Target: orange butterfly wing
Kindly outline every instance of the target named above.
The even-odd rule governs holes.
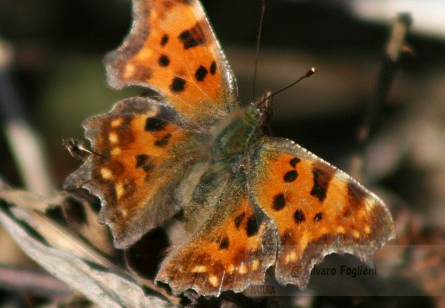
[[[374,194],[366,189],[351,177],[289,140],[264,136],[259,142],[251,158],[249,186],[254,201],[275,224],[280,239],[275,267],[276,278],[281,284],[292,283],[304,289],[309,279],[311,269],[329,253],[352,253],[369,264],[375,251],[395,236],[392,218],[385,204]]]
[[[69,176],[64,184],[66,188],[85,187],[102,200],[102,208],[100,212],[100,222],[110,225],[117,248],[127,248],[151,229],[160,225],[178,211],[187,199],[187,191],[191,191],[200,177],[200,165],[193,166],[200,155],[195,145],[206,141],[207,135],[195,132],[193,126],[170,106],[147,98],[132,98],[117,103],[109,113],[93,117],[85,122],[86,136],[91,142],[92,152],[82,167]],[[178,187],[183,180],[182,188],[183,194],[179,193]]]
[[[134,22],[131,31],[120,48],[108,54],[105,59],[109,84],[117,88],[132,85],[144,86],[153,90],[162,96],[183,115],[200,123],[205,126],[213,124],[229,112],[238,108],[236,81],[207,19],[199,0],[135,0],[133,6]]]
[[[218,296],[220,292],[229,290],[240,292],[252,284],[264,284],[264,272],[275,262],[276,248],[276,233],[270,220],[252,206],[247,193],[246,177],[243,170],[232,175],[230,179],[223,184],[224,188],[221,194],[216,198],[208,198],[207,201],[214,200],[211,204],[204,203],[200,204],[201,212],[197,213],[203,218],[203,212],[208,208],[214,209],[201,226],[197,221],[187,222],[195,230],[187,230],[188,237],[181,238],[180,242],[172,244],[174,248],[164,260],[155,280],[168,283],[174,293],[178,294],[188,289],[194,289],[198,294]],[[202,204],[206,204],[205,209]]]

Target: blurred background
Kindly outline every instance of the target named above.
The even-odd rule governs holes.
[[[393,21],[399,12],[410,12],[414,23],[406,41],[412,52],[402,56],[399,71],[392,85],[387,104],[379,114],[376,126],[366,148],[364,180],[388,200],[398,228],[398,243],[438,245],[439,250],[430,259],[430,251],[423,251],[417,259],[399,260],[398,266],[418,269],[422,273],[413,272],[414,286],[428,295],[445,295],[445,281],[435,274],[444,272],[445,170],[445,18],[445,2],[439,0],[419,1],[398,0],[316,1],[269,0],[267,6],[258,65],[258,75],[254,77],[255,49],[261,4],[259,0],[202,0],[204,6],[238,79],[241,99],[248,102],[254,98],[252,85],[256,77],[257,86],[255,96],[259,97],[267,90],[275,91],[288,85],[314,66],[318,70],[315,75],[275,97],[272,127],[274,134],[292,139],[316,154],[346,170],[350,167],[351,154],[356,150],[357,132],[375,92],[378,73]],[[0,0],[0,39],[9,46],[13,57],[9,72],[27,118],[41,138],[46,152],[49,174],[55,186],[60,189],[65,177],[79,165],[62,146],[62,137],[83,138],[81,122],[90,116],[108,111],[116,101],[140,93],[141,89],[118,91],[107,88],[102,59],[105,53],[117,47],[127,33],[131,23],[131,6],[129,0],[26,0],[16,1]],[[0,176],[10,184],[20,187],[23,183],[3,132],[0,136]],[[29,264],[25,257],[17,257],[15,249],[11,248],[0,253],[0,264]],[[0,233],[0,243],[6,240],[6,235]],[[0,116],[0,124],[4,125],[5,117]]]

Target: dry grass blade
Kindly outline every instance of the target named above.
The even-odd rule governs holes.
[[[4,123],[3,128],[5,137],[12,152],[22,179],[28,189],[33,192],[46,196],[50,195],[53,191],[54,187],[49,173],[48,160],[40,136],[26,120],[22,108],[22,102],[16,90],[8,69],[12,61],[13,55],[13,51],[12,47],[0,39],[0,114]]]
[[[174,305],[157,297],[151,296],[146,296],[143,289],[131,278],[108,261],[75,236],[40,213],[21,207],[10,206],[0,208],[0,222],[24,251],[50,273],[84,295],[90,300],[101,307],[170,307]],[[20,199],[19,194],[14,194],[15,203],[20,205]],[[29,202],[29,196],[24,193],[23,203]]]

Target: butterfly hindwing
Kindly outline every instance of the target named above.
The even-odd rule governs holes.
[[[375,250],[394,237],[394,230],[391,216],[384,202],[346,174],[289,140],[264,136],[258,143],[252,154],[249,175],[249,191],[254,201],[274,223],[278,232],[279,242],[275,271],[276,278],[281,284],[292,283],[304,288],[309,280],[310,272],[314,265],[322,260],[325,255],[332,253],[351,253],[359,257],[362,261],[370,263]],[[300,275],[295,275],[296,269],[301,269]]]
[[[121,47],[107,55],[105,59],[109,82],[113,87],[120,88],[131,85],[138,85],[150,88],[166,98],[181,114],[198,122],[202,125],[209,125],[220,119],[228,112],[238,107],[236,81],[207,19],[200,2],[196,0],[133,0],[133,7],[134,22],[130,33],[125,40]]]
[[[219,197],[214,199],[215,204],[211,206],[214,210],[200,227],[191,234],[186,239],[182,238],[180,243],[169,254],[163,262],[158,273],[156,280],[169,284],[175,294],[180,293],[188,289],[193,289],[201,294],[218,296],[222,291],[232,290],[236,292],[240,292],[252,284],[263,284],[265,270],[272,265],[275,259],[276,245],[276,234],[269,219],[252,206],[248,196],[245,175],[242,171],[231,176]]]

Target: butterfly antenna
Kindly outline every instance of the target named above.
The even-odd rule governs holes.
[[[316,68],[314,67],[312,67],[302,76],[287,86],[277,91],[272,93],[265,98],[268,99],[269,99],[278,94],[292,87],[298,83],[302,80],[311,76],[316,72]]]
[[[253,95],[252,99],[255,100],[256,96],[256,86],[258,67],[258,63],[260,46],[262,35],[264,19],[266,6],[266,0],[262,0],[261,11],[259,24],[258,31],[256,46],[255,61],[254,71],[253,88]]]

